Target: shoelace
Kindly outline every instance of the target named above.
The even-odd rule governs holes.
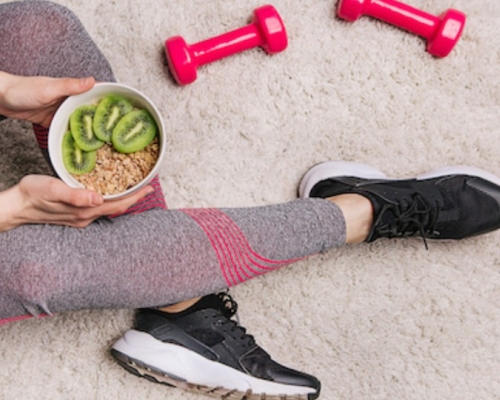
[[[237,315],[238,305],[227,291],[217,293],[217,297],[218,297],[221,303],[220,311],[222,312],[225,317],[229,319],[236,315]]]
[[[439,234],[435,229],[439,213],[439,207],[434,206],[418,193],[412,195],[412,201],[408,204],[385,204],[382,208],[374,224],[375,228],[375,232],[381,236],[392,237],[402,237],[415,235],[418,231],[423,239],[425,247],[428,250],[427,238]],[[389,222],[385,224],[380,223],[387,212],[391,212],[396,218],[387,218]]]
[[[242,342],[243,345],[250,347],[256,344],[254,337],[251,335],[246,333],[246,329],[240,325],[240,321],[237,312],[238,306],[236,302],[227,292],[221,292],[217,294],[217,295],[221,303],[219,309],[224,317],[228,319],[226,323],[231,327],[229,329],[234,335],[238,333],[238,336],[233,336],[233,338],[237,339]],[[232,319],[233,315],[237,319],[235,320]]]

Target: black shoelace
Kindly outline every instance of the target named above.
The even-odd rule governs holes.
[[[225,317],[229,319],[236,315],[238,310],[238,305],[227,291],[223,292],[220,292],[216,294],[221,303],[219,308],[222,313]]]
[[[241,342],[242,346],[248,347],[252,347],[256,344],[254,337],[246,332],[246,328],[242,327],[239,320],[237,313],[238,306],[231,296],[226,292],[222,292],[217,294],[218,297],[221,303],[219,309],[223,316],[228,319],[225,322],[227,325],[226,331],[227,329],[233,337],[233,338]],[[233,315],[237,319],[235,320],[232,319]]]
[[[432,204],[419,194],[417,193],[412,196],[411,201],[407,204],[385,204],[382,208],[374,224],[375,231],[379,236],[392,237],[405,237],[414,235],[419,232],[423,239],[425,247],[428,250],[427,238],[440,234],[434,229],[438,219],[439,211],[439,207]],[[389,218],[384,218],[387,212],[392,214]],[[385,220],[385,223],[381,222]]]

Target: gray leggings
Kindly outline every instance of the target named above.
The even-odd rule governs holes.
[[[339,208],[331,202],[321,199],[298,199],[284,204],[250,208],[226,209],[193,209],[171,210],[155,208],[133,215],[125,215],[112,219],[100,219],[84,229],[80,229],[51,225],[25,225],[0,234],[0,319],[30,314],[51,313],[71,310],[97,308],[138,308],[169,304],[224,289],[303,258],[345,244],[345,221]],[[115,80],[110,66],[73,13],[64,7],[45,1],[22,1],[0,4],[0,70],[20,75],[72,76],[77,77],[92,75],[102,82]]]

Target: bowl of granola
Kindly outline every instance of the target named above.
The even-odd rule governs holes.
[[[107,200],[125,197],[148,184],[158,172],[165,153],[166,144],[164,123],[158,110],[151,100],[143,93],[127,85],[116,83],[97,83],[90,91],[77,95],[68,97],[61,105],[55,114],[49,129],[48,144],[49,157],[56,173],[65,183],[74,188],[86,188],[98,192]]]

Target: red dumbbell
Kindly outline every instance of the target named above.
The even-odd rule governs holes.
[[[247,26],[189,46],[182,37],[178,36],[167,39],[165,43],[165,51],[170,70],[176,81],[181,85],[192,83],[197,78],[197,67],[260,45],[268,54],[274,54],[282,51],[287,47],[288,41],[286,31],[281,18],[275,8],[270,5],[265,5],[254,10],[254,16],[252,22]]]
[[[349,21],[354,21],[363,15],[367,15],[394,25],[428,39],[427,51],[431,54],[437,57],[444,57],[448,55],[454,47],[460,38],[466,21],[466,15],[458,10],[450,9],[439,16],[435,16],[394,0],[340,0],[337,13],[339,17]]]

